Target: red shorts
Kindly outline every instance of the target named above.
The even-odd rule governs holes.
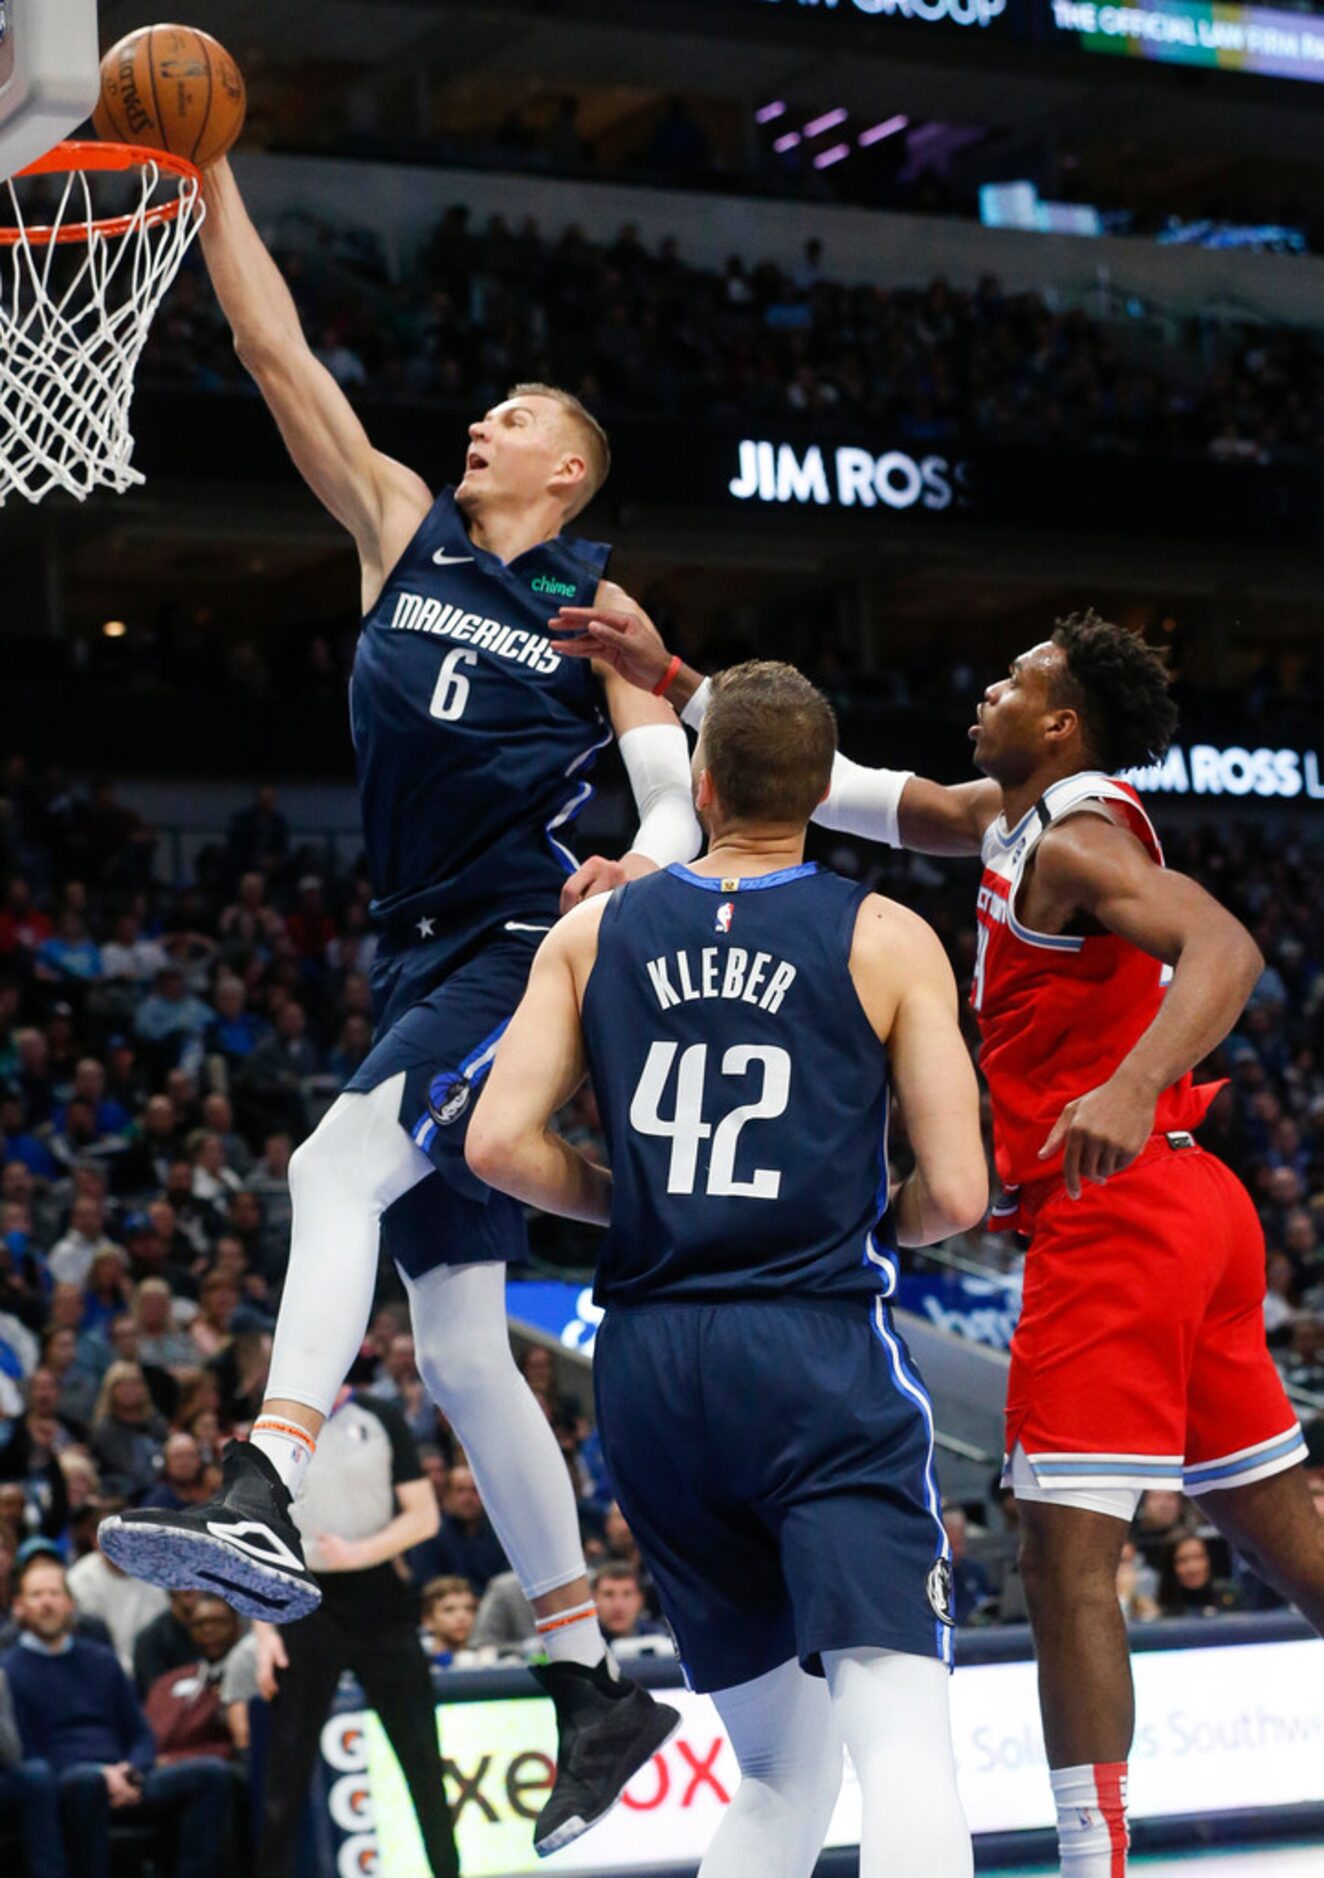
[[[1087,1184],[1078,1201],[1055,1182],[1034,1210],[1020,1322],[1013,1341],[1007,1411],[1007,1452],[1021,1444],[1040,1488],[1169,1488],[1195,1494],[1251,1483],[1305,1459],[1300,1429],[1265,1343],[1265,1252],[1262,1230],[1248,1193],[1226,1165],[1183,1137],[1158,1135],[1128,1169],[1101,1186]]]

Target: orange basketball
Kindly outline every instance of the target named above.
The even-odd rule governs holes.
[[[189,159],[201,169],[220,159],[236,140],[244,122],[246,95],[242,75],[228,52],[207,32],[176,24],[162,24],[133,31],[118,42],[101,61],[101,95],[92,119],[97,135],[103,139],[167,150]]]

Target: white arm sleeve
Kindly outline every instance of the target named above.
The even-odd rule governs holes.
[[[706,676],[680,713],[682,722],[697,733],[701,729],[711,693],[711,680]]]
[[[679,725],[657,724],[638,726],[620,736],[619,746],[641,821],[630,851],[642,855],[660,867],[693,859],[702,845],[702,835],[693,806],[688,741]]]
[[[812,818],[817,825],[900,848],[898,819],[902,793],[914,772],[867,768],[838,753],[835,757],[829,794]],[[710,697],[711,683],[706,677],[681,712],[682,721],[696,732],[701,729]]]
[[[816,825],[896,847],[902,846],[899,833],[899,809],[904,788],[915,772],[865,767],[838,753],[834,760],[829,795],[811,817]]]

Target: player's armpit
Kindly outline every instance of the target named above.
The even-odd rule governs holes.
[[[591,1223],[605,1223],[610,1209],[610,1175],[549,1131],[552,1118],[585,1079],[586,1061],[580,1012],[583,990],[596,955],[597,927],[605,902],[593,902],[579,909],[553,931],[539,949],[525,994],[503,1038],[467,1132],[466,1160],[478,1177],[527,1204]]]

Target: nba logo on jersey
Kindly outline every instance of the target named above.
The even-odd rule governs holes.
[[[717,910],[715,929],[718,933],[727,934],[731,930],[734,912],[734,903],[726,900]]]

